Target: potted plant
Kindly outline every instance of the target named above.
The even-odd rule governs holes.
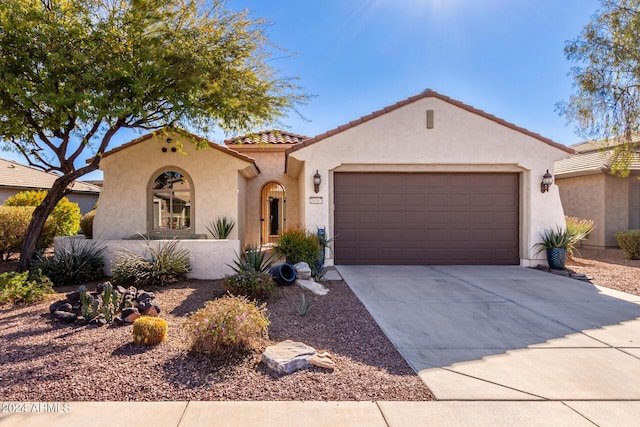
[[[564,270],[567,256],[567,251],[575,242],[573,241],[571,233],[566,229],[556,226],[556,229],[549,228],[544,230],[540,235],[542,241],[533,246],[538,248],[536,255],[543,251],[546,251],[547,259],[550,269]]]

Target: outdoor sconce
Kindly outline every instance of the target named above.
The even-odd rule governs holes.
[[[316,172],[313,177],[313,181],[314,189],[315,193],[318,193],[321,182],[321,175],[320,175],[318,170],[316,170]]]
[[[546,172],[543,176],[541,184],[541,192],[543,193],[548,192],[550,187],[553,183],[553,176],[550,174],[548,168]]]

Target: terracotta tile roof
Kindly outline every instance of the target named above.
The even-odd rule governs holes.
[[[0,187],[4,188],[27,189],[49,189],[60,175],[54,173],[45,172],[38,169],[5,159],[0,159]],[[73,187],[73,192],[88,193],[99,193],[102,189],[95,185],[81,181],[76,181]]]
[[[279,130],[269,130],[267,131],[261,131],[254,133],[229,139],[224,141],[225,144],[230,145],[253,144],[296,144],[301,142],[309,137],[292,133]]]
[[[291,147],[286,150],[287,155],[298,150],[339,133],[352,128],[380,116],[422,99],[430,97],[436,98],[470,112],[476,114],[509,128],[539,140],[547,144],[571,154],[575,153],[573,149],[521,127],[506,121],[497,117],[439,93],[430,89],[428,89],[420,94],[413,96],[365,116],[311,138],[309,138],[298,144]]]
[[[174,133],[181,134],[189,138],[192,138],[207,143],[210,148],[216,149],[237,158],[252,164],[259,174],[260,171],[254,159],[224,146],[213,142],[184,130],[176,128],[169,128],[165,129],[168,133]],[[111,155],[154,137],[159,134],[160,131],[156,131],[142,136],[120,146],[108,151],[103,154],[103,158]],[[94,159],[88,159],[86,163],[90,163]]]

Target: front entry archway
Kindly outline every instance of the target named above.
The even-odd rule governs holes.
[[[261,191],[261,245],[268,244],[272,244],[276,242],[284,229],[286,225],[286,201],[285,188],[279,183],[275,182],[271,182],[264,185]]]

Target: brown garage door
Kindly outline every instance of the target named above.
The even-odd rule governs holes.
[[[335,232],[338,237],[335,242],[335,264],[426,265],[519,264],[518,238],[519,232],[519,174],[497,173],[335,173]]]

